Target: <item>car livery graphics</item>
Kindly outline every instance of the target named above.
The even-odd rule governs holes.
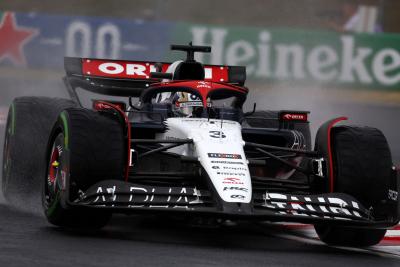
[[[180,138],[191,137],[194,141],[194,149],[180,148],[179,152],[185,155],[198,157],[200,162],[208,174],[219,195],[227,202],[234,202],[249,203],[251,200],[251,181],[248,169],[239,172],[227,171],[222,171],[214,167],[224,168],[231,165],[222,162],[237,162],[247,166],[244,154],[243,147],[243,140],[241,134],[241,126],[237,123],[215,123],[215,120],[200,119],[200,120],[170,118],[166,120],[166,124],[169,130],[164,134],[157,136],[162,139],[165,136],[175,136]],[[248,190],[242,193],[243,197],[231,198],[232,193],[224,190],[226,183],[240,184]],[[220,132],[224,132],[225,138],[215,138],[209,135],[209,132]],[[225,180],[228,178],[239,179],[238,181]],[[216,163],[215,159],[223,159],[220,163]]]

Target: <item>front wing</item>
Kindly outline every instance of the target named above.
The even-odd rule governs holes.
[[[344,225],[383,227],[389,227],[398,223],[398,215],[399,205],[398,201],[393,201],[388,208],[393,213],[383,218],[374,216],[382,213],[365,208],[360,202],[350,195],[342,193],[330,193],[314,195],[300,195],[269,192],[268,190],[253,192],[253,199],[251,203],[223,203],[216,198],[212,192],[194,187],[172,187],[143,185],[115,180],[106,180],[92,186],[78,198],[67,204],[71,206],[76,206],[88,208],[99,208],[112,210],[115,212],[132,213],[145,211],[154,213],[159,212],[177,213],[182,212],[201,215],[216,216],[226,218],[253,219],[275,221],[289,221],[309,223],[328,222]]]

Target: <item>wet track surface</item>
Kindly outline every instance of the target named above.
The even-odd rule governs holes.
[[[99,232],[77,232],[63,231],[48,224],[42,216],[18,211],[11,207],[0,205],[0,266],[316,266],[320,265],[329,266],[398,266],[400,262],[400,257],[390,253],[353,249],[329,247],[317,241],[309,241],[271,225],[246,224],[217,226],[195,226],[175,220],[156,217],[138,217],[116,216],[106,228]]]

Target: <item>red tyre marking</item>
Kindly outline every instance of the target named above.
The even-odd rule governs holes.
[[[333,163],[333,159],[331,143],[331,131],[334,125],[341,121],[345,120],[349,120],[348,119],[347,117],[340,117],[331,121],[331,122],[328,127],[328,134],[327,138],[328,146],[329,164],[330,168],[329,169],[330,187],[330,191],[332,194],[334,187],[334,178]]]
[[[101,101],[98,102],[109,106],[116,110],[121,116],[123,116],[125,122],[125,126],[127,129],[127,160],[125,168],[125,181],[128,181],[129,171],[129,165],[131,158],[131,152],[130,154],[131,146],[131,128],[130,123],[127,116],[123,110],[119,107],[118,106],[107,102]]]

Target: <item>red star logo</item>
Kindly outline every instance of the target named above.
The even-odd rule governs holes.
[[[19,27],[16,23],[15,14],[10,12],[6,12],[3,17],[0,23],[0,61],[1,61],[7,58],[12,61],[16,65],[26,65],[26,61],[23,49],[25,44],[31,40],[34,36],[38,34],[37,30],[31,28]]]

